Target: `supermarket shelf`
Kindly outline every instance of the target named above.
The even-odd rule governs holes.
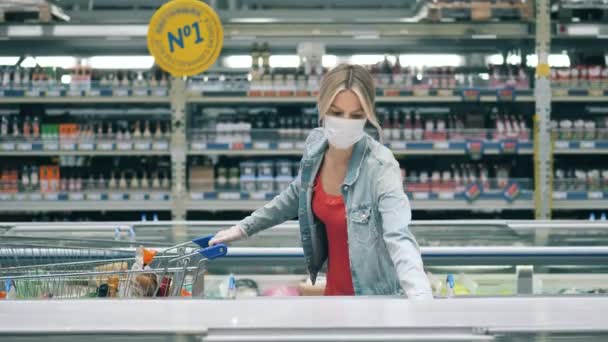
[[[553,209],[564,209],[562,210],[571,209],[579,209],[583,210],[594,209],[608,209],[608,191],[570,191],[566,192],[558,191],[553,191]]]
[[[554,142],[554,154],[608,154],[608,140],[584,141],[565,141],[561,140]]]
[[[170,101],[168,96],[160,97],[162,96],[135,96],[131,97],[125,96],[115,96],[101,97],[89,96],[73,97],[69,96],[61,97],[5,97],[0,96],[0,104],[51,104],[58,103],[65,104],[69,103],[84,104],[89,104],[96,103],[103,104],[126,103],[146,104],[157,103],[168,104]]]
[[[165,155],[170,155],[168,140],[155,140],[151,139],[147,140],[122,141],[110,140],[88,141],[75,139],[77,140],[40,140],[18,141],[14,142],[10,141],[5,141],[0,143],[0,156],[52,156],[75,155],[106,156],[114,156]]]
[[[84,150],[66,151],[8,151],[0,150],[0,156],[16,156],[20,157],[29,156],[73,156],[77,155],[92,156],[166,156],[171,154],[168,150],[163,151],[145,150],[138,151],[136,150],[125,150],[103,151],[88,151]]]
[[[435,193],[410,193],[409,196],[413,210],[481,210],[495,209],[496,210],[533,210],[532,192],[523,190],[519,198],[512,201],[505,200],[503,193],[496,193],[492,194],[488,193],[479,195],[477,199],[470,201],[465,198],[464,194],[456,194],[452,193],[439,195]],[[224,192],[214,192],[196,193],[192,192],[187,203],[187,208],[192,211],[211,211],[234,210],[250,211],[260,208],[277,194],[271,193],[254,193]],[[443,199],[441,198],[453,197],[450,199]]]

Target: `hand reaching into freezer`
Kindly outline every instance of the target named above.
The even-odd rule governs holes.
[[[209,241],[209,245],[212,246],[220,243],[224,244],[228,243],[242,239],[246,237],[244,230],[236,225],[232,227],[224,230],[222,230],[215,234],[215,236]]]

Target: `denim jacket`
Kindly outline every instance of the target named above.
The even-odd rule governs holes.
[[[423,269],[423,265],[418,245],[408,226],[411,220],[411,211],[408,199],[403,189],[399,165],[390,150],[366,134],[355,146],[341,190],[345,202],[349,255],[354,290],[356,295],[392,295],[405,293],[409,298],[432,298],[431,288]],[[275,198],[243,220],[238,224],[248,236],[286,221],[298,217],[303,251],[312,283],[328,258],[328,246],[325,228],[312,212],[313,185],[328,145],[322,129],[316,128],[307,138],[298,176],[290,185]]]

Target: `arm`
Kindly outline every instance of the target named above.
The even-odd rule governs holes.
[[[300,187],[300,173],[297,178],[284,190],[272,200],[261,208],[258,209],[249,216],[244,219],[237,224],[245,234],[246,236],[250,236],[256,233],[269,228],[293,218],[297,217],[298,213],[298,207]]]
[[[410,299],[432,299],[432,291],[424,270],[419,248],[417,243],[408,226],[411,221],[411,211],[408,199],[404,192],[398,163],[394,159],[390,162],[383,165],[376,184],[378,209],[382,220],[383,239],[396,269],[401,286]]]

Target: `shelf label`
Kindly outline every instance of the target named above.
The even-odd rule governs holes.
[[[0,201],[7,201],[11,200],[11,194],[7,193],[0,193]]]
[[[166,200],[167,196],[167,193],[162,193],[162,192],[160,193],[151,193],[150,195],[150,199],[153,200],[158,201],[162,201]],[[200,199],[202,199],[202,193],[201,195],[200,193],[201,197]]]
[[[99,193],[88,193],[86,194],[86,198],[87,200],[96,201],[100,201],[101,199],[101,194]]]
[[[152,146],[152,149],[158,151],[162,151],[167,150],[169,149],[169,145],[168,142],[164,141],[160,141],[158,142],[154,142]]]
[[[462,91],[462,97],[463,101],[475,102],[479,102],[480,100],[480,91],[477,89],[466,89]]]
[[[59,144],[56,142],[44,142],[43,145],[43,149],[46,150],[51,151],[55,151],[59,149]]]
[[[163,97],[167,95],[167,89],[165,88],[156,88],[154,91],[154,95],[159,97]]]
[[[570,142],[566,141],[558,140],[560,141],[555,141],[554,146],[557,149],[569,149],[570,144],[568,143]]]
[[[520,187],[519,183],[518,183],[514,181],[505,187],[505,188],[503,192],[503,196],[507,201],[512,202],[521,194]]]
[[[456,195],[452,192],[439,192],[438,195],[439,199],[446,200],[453,200],[455,196]]]
[[[45,199],[43,200],[53,201],[57,201],[58,199],[58,194],[56,193],[46,193],[48,194],[44,194],[43,198]]]
[[[510,102],[511,102],[515,101],[516,91],[512,88],[503,88],[505,89],[501,89],[497,90],[497,101]]]
[[[120,150],[132,150],[132,143],[126,142],[121,142],[117,144],[117,149]]]
[[[503,154],[516,154],[518,151],[518,141],[514,140],[505,140],[500,142],[500,152]]]
[[[240,200],[241,197],[240,193],[236,192],[222,192],[218,193],[218,199],[223,200]]]
[[[588,192],[588,199],[603,199],[604,197],[604,196],[603,192]]]
[[[257,150],[268,150],[270,147],[270,143],[268,142],[254,142],[253,144],[253,148]]]
[[[145,194],[143,193],[134,193],[130,195],[130,199],[133,200],[137,201],[141,201],[145,200]]]
[[[94,144],[92,143],[81,143],[78,145],[78,149],[81,150],[83,150],[90,151],[94,149]]]
[[[581,141],[580,144],[580,148],[583,149],[595,149],[596,145],[595,146],[595,141]]]
[[[74,90],[72,89],[68,91],[68,96],[73,97],[80,97],[82,94],[83,93],[79,90]]]
[[[427,192],[413,192],[413,197],[414,199],[423,200],[428,200],[429,198],[429,193]]]
[[[134,91],[135,96],[143,97],[148,96],[148,90],[144,88],[136,88]]]
[[[46,97],[60,97],[61,95],[61,93],[59,89],[50,89],[45,92]]]
[[[70,193],[68,197],[70,201],[71,200],[78,201],[84,200],[84,194],[79,192],[75,192],[77,193]]]
[[[192,150],[205,150],[207,148],[207,144],[206,143],[194,142],[191,145]]]
[[[15,144],[13,143],[2,143],[1,148],[5,151],[11,151],[15,150]]]
[[[567,198],[567,193],[565,192],[553,192],[553,199],[562,200]]]
[[[101,142],[97,144],[97,149],[100,150],[106,151],[113,150],[113,143],[107,142]]]
[[[33,90],[28,90],[25,95],[28,97],[40,97],[40,90],[38,89],[31,89]]]
[[[278,145],[278,149],[281,150],[289,150],[294,148],[294,146],[293,142],[280,142]]]
[[[245,148],[245,147],[244,143],[231,143],[230,145],[230,149],[233,150],[244,150]]]
[[[122,193],[110,193],[109,196],[110,200],[117,201],[124,200],[124,194]]]
[[[95,97],[99,97],[101,94],[100,90],[98,89],[91,89],[90,91],[89,89],[88,96]]]
[[[203,200],[203,193],[191,193],[190,196],[191,199],[194,200]]]
[[[128,96],[128,89],[124,88],[118,88],[114,90],[114,95],[120,97],[124,97]]]
[[[442,150],[449,149],[449,143],[446,141],[439,141],[434,143],[434,149]]]
[[[476,200],[480,196],[482,192],[482,188],[480,184],[475,183],[470,185],[465,189],[464,194],[465,198],[470,202],[472,202]]]
[[[32,149],[32,144],[30,143],[19,143],[17,146],[17,150],[22,151],[31,151]]]
[[[19,193],[15,194],[15,200],[18,201],[25,201],[27,199],[27,195],[23,193]]]
[[[305,148],[305,142],[296,142],[295,146],[297,150],[304,150]]]
[[[61,150],[70,151],[76,150],[75,149],[75,143],[71,143],[63,142],[61,144]]]
[[[466,151],[470,158],[474,160],[480,160],[484,153],[484,142],[482,141],[468,141],[466,145]]]
[[[405,142],[400,141],[398,142],[391,142],[391,148],[397,150],[405,150],[407,147]]]
[[[254,193],[250,193],[250,198],[253,200],[265,200],[266,198],[266,194],[268,193],[262,192],[252,192]]]
[[[42,199],[42,194],[38,193],[31,193],[30,196],[29,195],[31,201],[41,201]]]
[[[136,142],[135,145],[135,150],[143,151],[144,150],[149,150],[151,145],[151,143],[149,142]]]

